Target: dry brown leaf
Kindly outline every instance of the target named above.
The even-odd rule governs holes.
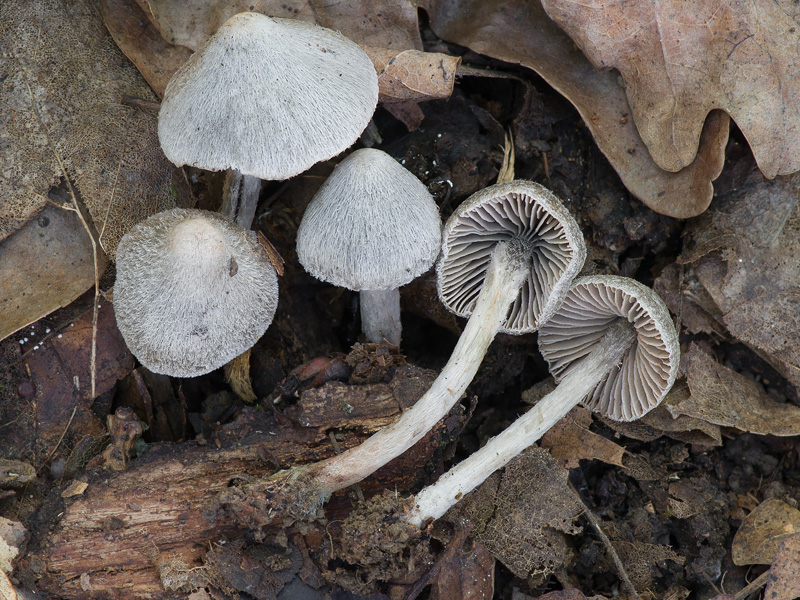
[[[562,466],[568,469],[578,467],[580,459],[597,460],[622,467],[622,459],[625,452],[624,448],[602,436],[589,431],[592,420],[592,414],[590,410],[580,406],[576,406],[563,418],[547,431],[541,440],[541,446],[549,450],[554,459]]]
[[[475,538],[518,577],[552,573],[564,562],[571,551],[562,534],[578,534],[582,528],[574,523],[585,509],[568,485],[568,471],[557,464],[546,450],[534,447],[526,450],[507,465],[504,472],[493,476],[454,507],[451,514],[468,518],[474,525]]]
[[[18,597],[15,591],[6,574],[2,571],[0,571],[0,600],[17,600]]]
[[[687,415],[718,425],[763,435],[789,436],[800,435],[800,408],[791,404],[776,402],[768,396],[761,385],[721,365],[693,343],[682,358],[682,365],[687,375],[687,380],[691,395],[667,407],[674,416]]]
[[[195,50],[229,18],[235,14],[248,10],[262,13],[272,17],[291,18],[316,23],[335,30],[364,46],[384,47],[398,50],[413,49],[422,50],[422,43],[419,35],[416,8],[411,0],[398,0],[394,2],[377,2],[373,0],[354,0],[346,2],[329,2],[297,0],[191,0],[178,3],[171,0],[148,0],[148,4],[164,38],[171,43]]]
[[[795,534],[781,542],[775,555],[775,559],[770,570],[770,574],[763,597],[772,600],[797,600],[800,596],[800,534]]]
[[[18,230],[0,243],[0,340],[34,322],[43,316],[70,303],[94,284],[95,274],[91,240],[77,214],[73,211],[53,205],[48,205]],[[107,262],[105,255],[100,252],[98,268],[100,273],[104,272]]]
[[[704,333],[724,337],[728,335],[718,308],[709,294],[699,281],[694,270],[691,265],[673,263],[664,268],[654,282],[653,289],[662,298],[672,314],[676,315],[678,329],[684,328],[691,333]]]
[[[570,0],[541,0],[547,12],[575,41],[598,68],[615,68],[622,74],[636,124],[655,162],[667,171],[677,171],[694,162],[701,133],[709,111],[722,108],[732,117],[748,140],[761,169],[768,178],[797,171],[800,166],[800,80],[797,76],[797,49],[800,44],[800,6],[790,2],[685,2],[681,0],[637,0],[621,3],[615,0],[596,0],[587,3]]]
[[[680,262],[693,262],[697,278],[716,304],[725,324],[732,335],[764,354],[777,370],[795,385],[800,385],[800,204],[800,174],[768,181],[756,171],[748,183],[741,188],[718,199],[708,213],[692,222],[688,229],[688,241]]]
[[[790,536],[797,536],[800,532],[800,510],[790,506],[781,500],[770,498],[761,503],[750,513],[745,518],[735,535],[732,544],[732,559],[735,565],[772,564],[779,546],[781,542]]]
[[[379,76],[379,101],[383,103],[405,103],[447,98],[451,95],[460,58],[438,53],[423,52],[414,5],[404,0],[381,5],[381,10],[375,12],[369,0],[345,3],[295,2],[264,0],[253,2],[224,2],[220,0],[195,0],[179,4],[163,0],[152,0],[145,11],[135,0],[102,0],[103,14],[109,29],[120,47],[161,97],[167,83],[179,66],[230,17],[239,12],[250,10],[271,16],[314,22],[338,31],[362,45],[374,64]],[[422,114],[418,107],[403,106],[391,110],[411,129],[418,127]]]
[[[179,173],[163,156],[156,137],[156,115],[119,104],[122,93],[152,99],[152,92],[136,70],[114,44],[92,2],[83,0],[67,3],[52,0],[0,3],[0,70],[5,78],[0,89],[0,187],[0,238],[4,238],[38,213],[46,204],[48,191],[64,177],[69,177],[92,216],[105,251],[112,257],[119,239],[130,226],[157,211],[175,206],[175,195],[182,185]]]
[[[664,435],[689,444],[699,444],[705,446],[722,446],[720,427],[702,420],[683,415],[675,417],[669,412],[668,406],[689,398],[690,394],[688,387],[684,379],[679,379],[667,395],[663,402],[638,420],[631,422],[619,422],[603,417],[599,417],[606,425],[615,431],[633,439],[647,442],[652,441]]]
[[[432,29],[443,39],[460,44],[486,55],[533,69],[573,104],[582,116],[600,148],[631,193],[656,212],[674,217],[685,218],[700,214],[709,206],[713,192],[712,182],[721,172],[728,135],[729,117],[720,111],[711,112],[704,128],[697,157],[691,165],[676,173],[665,172],[652,160],[630,116],[631,109],[615,74],[597,71],[573,44],[572,40],[549,19],[537,0],[522,2],[514,0],[426,0],[422,3],[429,12]]]
[[[439,53],[432,53],[415,50],[404,50],[400,52],[388,48],[366,47],[364,49],[372,61],[378,74],[379,92],[379,102],[385,103],[390,102],[424,101],[449,98],[453,90],[456,72],[461,62],[461,58]]]
[[[494,557],[479,543],[472,541],[469,549],[461,549],[452,556],[440,569],[436,579],[431,587],[430,600],[491,600],[494,596],[494,584],[495,562]]]
[[[106,429],[92,411],[90,394],[91,384],[92,311],[90,309],[61,333],[52,332],[33,349],[27,352],[25,359],[33,382],[36,387],[36,423],[38,440],[48,452],[53,451],[63,440],[68,448],[85,436],[102,434]],[[133,369],[134,360],[117,329],[113,309],[110,303],[104,301],[99,310],[97,326],[96,384],[95,391],[99,395],[111,389],[118,380]]]
[[[191,51],[186,47],[168,43],[161,35],[155,24],[151,21],[152,15],[147,13],[135,0],[100,0],[99,7],[105,25],[117,44],[136,66],[149,85],[158,96],[162,97],[167,84],[174,73],[191,55]]]

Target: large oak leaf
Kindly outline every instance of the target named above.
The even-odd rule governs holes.
[[[722,109],[729,113],[749,142],[761,170],[768,178],[797,171],[800,167],[800,85],[797,68],[797,55],[800,42],[800,6],[796,2],[763,0],[698,1],[672,0],[541,0],[545,10],[572,38],[597,67],[616,68],[622,75],[637,127],[654,160],[665,170],[677,171],[694,161],[703,125],[710,110]]]
[[[431,26],[435,33],[445,40],[469,47],[473,51],[533,69],[575,106],[591,132],[599,148],[619,175],[627,189],[647,206],[659,213],[678,218],[686,218],[698,215],[707,209],[713,195],[712,181],[719,175],[723,162],[725,145],[728,138],[729,117],[721,111],[714,111],[706,124],[697,156],[691,165],[676,173],[665,171],[653,161],[631,118],[631,109],[616,74],[599,71],[576,49],[571,39],[549,19],[538,0],[425,0],[420,3],[428,10]]]

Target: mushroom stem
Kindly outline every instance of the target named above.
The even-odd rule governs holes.
[[[594,389],[597,385],[618,363],[631,346],[635,338],[634,328],[628,321],[622,319],[613,325],[593,350],[579,363],[572,367],[556,388],[499,435],[491,439],[479,450],[441,476],[437,482],[423,489],[415,498],[414,508],[406,517],[407,521],[419,527],[429,518],[438,519],[464,496],[488,478],[493,472],[502,467],[536,441]]]
[[[262,182],[260,178],[250,175],[243,174],[235,169],[227,169],[225,179],[223,193],[223,202],[219,212],[232,220],[245,229],[250,229],[256,213]]]
[[[323,502],[332,493],[360,481],[414,445],[441,419],[445,416],[462,395],[477,371],[487,350],[498,330],[505,321],[509,310],[529,270],[531,247],[523,240],[513,239],[497,244],[487,271],[485,281],[477,299],[476,306],[449,360],[428,391],[394,423],[380,430],[361,444],[329,459],[307,466],[298,467],[308,485],[315,487],[319,497]]]
[[[362,326],[362,330],[369,342],[378,343],[386,341],[397,346],[400,346],[402,328],[400,317],[400,299],[399,288],[385,290],[360,290],[360,306]]]

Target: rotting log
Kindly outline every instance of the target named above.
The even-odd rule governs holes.
[[[195,443],[153,444],[145,455],[130,462],[129,470],[115,474],[100,470],[89,475],[87,490],[80,496],[45,503],[34,538],[28,558],[20,566],[23,580],[34,581],[38,589],[56,597],[71,598],[111,597],[123,599],[157,599],[182,597],[164,589],[152,560],[154,553],[164,560],[178,560],[189,568],[199,566],[209,545],[223,539],[234,540],[247,534],[221,511],[209,511],[217,494],[239,478],[260,477],[279,469],[333,455],[327,427],[301,428],[279,426],[273,416],[246,408],[235,422],[221,429],[217,438],[202,446]],[[403,492],[420,483],[424,473],[431,474],[431,465],[441,464],[441,449],[458,435],[465,421],[459,411],[444,419],[425,439],[403,456],[380,470],[373,479],[363,482],[362,489],[367,493],[390,486]],[[370,426],[340,431],[337,441],[343,450],[367,437]],[[376,387],[353,386],[352,393],[375,397]],[[346,493],[338,497],[339,507],[349,504]],[[399,399],[391,409],[397,414],[405,403]],[[367,419],[385,419],[385,412]],[[331,510],[339,510],[334,497]],[[386,412],[387,402],[377,404]],[[330,386],[341,393],[339,384]]]

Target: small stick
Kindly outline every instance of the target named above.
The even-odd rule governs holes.
[[[119,100],[120,104],[142,109],[149,110],[158,111],[160,107],[160,102],[129,95],[121,95]]]
[[[757,592],[766,585],[768,579],[770,574],[770,570],[767,570],[737,593],[734,595],[735,600],[745,600]]]
[[[620,578],[635,600],[641,600],[627,573],[621,560],[610,540],[601,528],[599,520],[582,498],[572,484],[568,486],[584,507],[584,514],[590,522],[596,531],[611,557],[619,574]]]

